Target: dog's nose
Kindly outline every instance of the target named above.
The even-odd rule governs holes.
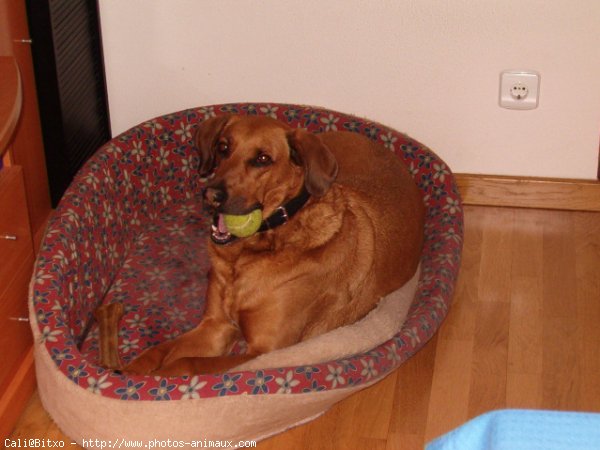
[[[204,191],[204,200],[212,206],[217,207],[227,200],[227,194],[224,189],[216,187],[207,187]]]

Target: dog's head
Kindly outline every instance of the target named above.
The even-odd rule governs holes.
[[[244,215],[260,207],[263,217],[268,217],[281,205],[298,195],[304,185],[311,195],[318,197],[325,194],[336,177],[338,167],[335,158],[319,137],[304,130],[293,130],[283,123],[269,117],[224,115],[209,119],[200,124],[195,136],[195,142],[199,150],[201,159],[199,170],[201,175],[209,177],[204,193],[205,205],[216,214]]]

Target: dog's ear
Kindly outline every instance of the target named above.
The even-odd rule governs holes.
[[[201,123],[197,129],[193,140],[200,153],[200,162],[199,171],[202,176],[207,176],[211,174],[215,168],[216,164],[216,147],[222,131],[230,119],[232,115],[226,114],[210,118]]]
[[[338,170],[338,165],[334,156],[328,148],[317,135],[301,129],[296,129],[287,133],[287,138],[290,149],[290,157],[293,162],[304,167],[305,173],[305,186],[309,193],[318,197],[323,196],[327,191],[336,177]]]

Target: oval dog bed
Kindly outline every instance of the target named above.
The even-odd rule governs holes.
[[[86,439],[99,439],[116,444],[114,439],[167,439],[189,442],[202,439],[233,440],[261,439],[318,416],[337,401],[382,379],[429,341],[448,311],[459,267],[462,246],[463,218],[459,194],[449,167],[428,148],[405,135],[375,122],[324,109],[283,104],[229,104],[191,109],[163,116],[138,125],[108,142],[82,168],[64,196],[50,222],[35,267],[30,292],[30,317],[35,340],[35,360],[39,391],[44,406],[64,433],[82,445]],[[101,304],[123,303],[125,313],[119,324],[119,352],[124,363],[131,360],[144,349],[194,328],[202,316],[208,262],[205,249],[210,220],[202,212],[200,193],[203,181],[196,171],[200,160],[192,142],[193,130],[206,118],[226,113],[269,115],[289,124],[316,132],[343,130],[361,133],[383,144],[406,164],[422,192],[426,208],[425,242],[419,271],[405,287],[383,299],[377,308],[358,323],[261,357],[224,374],[181,377],[128,376],[99,367],[98,329],[93,313]],[[243,352],[243,341],[232,351]]]

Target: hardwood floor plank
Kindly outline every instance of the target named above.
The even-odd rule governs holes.
[[[556,318],[549,318],[544,321],[544,348],[542,382],[542,407],[546,409],[567,410],[578,410],[578,398],[582,394],[578,381],[580,377],[581,363],[580,359],[576,353],[577,325],[574,319]]]
[[[434,371],[432,382],[429,408],[425,433],[425,440],[428,441],[445,433],[465,422],[469,418],[468,411],[470,394],[471,374],[469,369],[472,364],[473,340],[438,339]]]
[[[543,250],[544,254],[543,277],[543,385],[543,408],[566,410],[576,409],[579,387],[577,383],[581,360],[576,353],[578,321],[577,306],[577,296],[576,259],[573,218],[574,214],[561,211],[547,213],[548,220],[545,221],[543,228]]]
[[[379,450],[386,450],[387,443],[387,439],[370,439],[362,437],[355,441],[351,447],[340,447],[342,448],[346,448],[360,450],[368,449]],[[324,447],[320,447],[321,449]]]
[[[515,228],[515,232],[512,249],[511,300],[509,324],[509,336],[506,403],[511,408],[533,408],[541,403],[541,382],[543,351],[543,339],[542,314],[543,302],[542,281],[543,259],[543,240],[540,231],[543,226],[545,211],[530,210],[519,212],[519,226]]]
[[[424,347],[423,349],[397,369],[397,381],[393,396],[394,401],[390,423],[389,432],[404,435],[423,435],[426,427],[431,393],[431,383],[433,376],[438,337],[434,336]]]
[[[546,212],[547,219],[543,226],[543,250],[544,254],[543,275],[543,286],[544,302],[543,309],[545,318],[573,318],[576,313],[576,287],[577,283],[576,274],[576,257],[573,218],[575,214],[562,211]]]
[[[352,417],[351,426],[354,434],[358,434],[362,438],[372,440],[381,440],[385,443],[389,431],[391,418],[395,400],[394,396],[389,394],[395,392],[398,374],[396,370],[380,382],[371,387],[369,392],[360,396],[356,396],[357,400],[356,410],[361,412]]]
[[[597,214],[579,213],[574,216],[574,225],[576,260],[576,271],[577,287],[576,291],[578,324],[576,353],[581,361],[581,369],[579,373],[580,392],[578,406],[584,411],[600,411],[600,385],[598,378],[600,371],[600,338],[598,329],[600,328],[600,222]]]
[[[424,448],[423,435],[421,434],[416,435],[406,434],[400,434],[392,432],[387,439],[387,444],[385,450],[421,450]]]
[[[534,374],[519,372],[508,373],[507,379],[506,398],[506,408],[531,409],[538,409],[542,408],[543,402],[541,374]]]
[[[510,303],[511,275],[511,261],[513,229],[515,221],[515,210],[504,208],[496,208],[492,214],[486,214],[482,224],[483,230],[481,245],[481,252],[480,273],[478,283],[478,301],[503,302]]]
[[[397,381],[393,395],[394,403],[392,408],[387,439],[387,449],[422,449],[425,443],[424,439],[429,409],[433,374],[434,370],[435,354],[437,347],[437,336],[434,336],[421,351],[399,367],[397,371]]]
[[[469,389],[468,416],[471,418],[491,410],[503,408],[506,406],[506,394],[508,347],[508,336],[510,309],[510,302],[478,302],[477,307],[477,325],[473,342],[473,348],[470,367],[471,373],[471,381]]]

